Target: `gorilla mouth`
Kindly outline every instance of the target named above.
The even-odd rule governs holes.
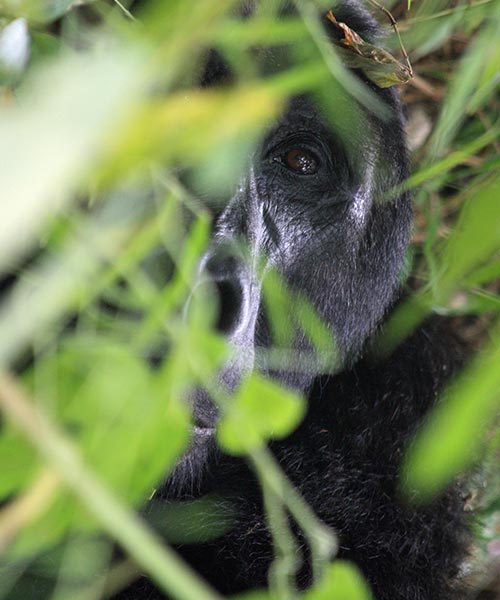
[[[204,480],[209,470],[209,465],[215,464],[217,460],[218,450],[215,438],[216,427],[199,423],[196,419],[191,428],[191,439],[189,445],[157,492],[159,496],[171,499],[196,498],[211,490],[204,490]]]
[[[188,397],[188,401],[192,408],[192,415],[193,433],[214,431],[219,417],[219,412],[209,392],[203,387],[199,386],[199,387],[194,388]]]
[[[212,437],[215,433],[215,428],[213,427],[208,427],[195,424],[192,429],[194,436],[198,438],[203,438]]]

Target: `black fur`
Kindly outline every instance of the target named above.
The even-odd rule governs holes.
[[[219,286],[222,316],[220,325],[243,358],[232,362],[221,373],[221,383],[230,390],[237,385],[243,371],[253,368],[267,369],[255,360],[255,349],[272,344],[262,305],[259,276],[251,266],[259,257],[278,270],[291,288],[305,294],[334,333],[344,367],[336,376],[301,371],[297,365],[271,374],[282,383],[302,391],[308,398],[308,414],[299,428],[287,439],[270,445],[286,473],[320,517],[340,535],[340,556],[355,561],[363,570],[378,600],[445,600],[458,597],[457,584],[467,538],[460,493],[453,487],[427,507],[416,509],[401,502],[397,491],[401,457],[418,425],[459,363],[459,351],[435,323],[426,323],[383,363],[370,362],[365,349],[398,296],[411,227],[411,202],[406,193],[387,202],[383,195],[409,175],[401,107],[395,90],[380,90],[370,86],[392,111],[389,121],[365,113],[366,123],[352,123],[351,140],[355,140],[356,156],[336,134],[311,98],[294,98],[285,114],[268,135],[243,184],[220,215],[202,268]],[[221,454],[210,435],[196,437],[192,447],[158,495],[167,501],[216,494],[232,505],[238,516],[233,529],[213,542],[179,548],[185,558],[223,594],[265,585],[273,547],[265,525],[260,488],[244,461]],[[336,8],[336,16],[369,40],[379,33],[374,19],[354,1],[344,1]],[[283,155],[294,146],[308,149],[319,158],[320,166],[314,175],[298,175],[283,164]],[[199,427],[214,427],[219,414],[206,392],[197,392],[193,411]],[[231,74],[214,52],[202,85],[228,79]],[[120,598],[152,599],[164,597],[143,579]],[[299,575],[301,588],[310,584],[310,571],[306,566]],[[294,349],[308,350],[307,340],[297,334]],[[244,239],[247,250],[242,254],[240,244]]]

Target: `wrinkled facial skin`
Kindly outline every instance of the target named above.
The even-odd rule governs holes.
[[[304,294],[331,331],[344,363],[353,363],[359,356],[363,346],[379,324],[397,292],[411,228],[411,206],[406,194],[387,200],[386,193],[407,177],[407,162],[399,102],[394,90],[378,90],[371,86],[392,113],[386,122],[365,112],[363,121],[352,123],[350,151],[334,132],[311,98],[303,97],[293,99],[282,117],[268,133],[239,187],[217,219],[210,245],[200,265],[200,277],[212,279],[217,289],[220,303],[219,329],[227,336],[235,350],[235,358],[220,374],[221,384],[230,391],[236,387],[243,373],[256,368],[256,348],[272,345],[262,305],[261,273],[270,267],[277,270],[289,288]],[[175,492],[196,487],[196,479],[217,453],[212,430],[217,420],[217,410],[206,393],[200,390],[193,397],[194,437],[191,449],[180,462],[170,481]],[[306,372],[297,364],[272,376],[307,395],[318,373]],[[294,350],[307,349],[307,341],[297,336]]]

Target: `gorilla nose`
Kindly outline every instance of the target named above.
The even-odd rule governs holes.
[[[245,271],[243,263],[239,258],[230,253],[222,247],[208,252],[203,261],[203,271],[213,285],[217,296],[218,310],[216,322],[216,330],[225,335],[231,335],[245,321]]]

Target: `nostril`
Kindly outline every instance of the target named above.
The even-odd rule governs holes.
[[[201,265],[201,273],[210,281],[217,298],[217,306],[218,310],[215,323],[217,331],[226,335],[232,334],[245,319],[245,293],[247,277],[246,268],[239,250],[234,244],[226,242],[220,242],[211,247],[204,256]]]
[[[212,278],[216,280],[228,278],[229,279],[238,274],[241,269],[241,263],[236,257],[227,253],[228,251],[222,248],[207,257],[204,265],[204,269]]]
[[[216,325],[216,329],[220,332],[227,335],[235,331],[242,317],[243,297],[243,289],[240,281],[236,278],[224,278],[214,281],[217,291],[219,304],[218,309],[218,316]]]

